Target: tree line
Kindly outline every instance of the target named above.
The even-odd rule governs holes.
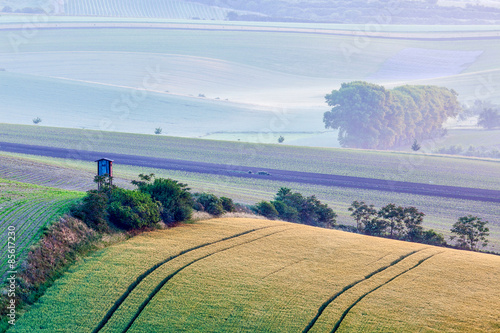
[[[325,96],[327,104],[332,107],[331,111],[325,112],[323,120],[326,128],[339,129],[338,140],[342,147],[387,149],[398,145],[411,144],[416,139],[420,140],[442,136],[445,132],[442,125],[450,117],[456,117],[462,106],[457,102],[457,93],[444,87],[430,86],[417,86],[405,85],[389,90],[382,86],[360,81],[356,81],[348,83],[343,83],[339,90],[334,90]]]

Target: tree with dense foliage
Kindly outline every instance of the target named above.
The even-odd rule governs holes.
[[[419,151],[421,149],[421,145],[419,144],[418,143],[416,139],[415,139],[411,147],[412,150],[415,151]]]
[[[108,208],[109,197],[107,193],[103,191],[94,190],[90,190],[79,204],[76,205],[71,208],[71,214],[75,217],[81,220],[89,227],[100,232],[107,232],[109,231],[107,206]]]
[[[152,199],[161,203],[162,207],[162,211],[161,216],[163,221],[168,225],[187,220],[191,217],[193,202],[192,196],[187,185],[171,179],[155,178],[154,174],[147,175],[141,174],[139,175],[140,181],[132,181],[132,184],[136,185],[139,191],[150,195]]]
[[[356,221],[356,227],[358,231],[362,231],[365,224],[376,216],[377,212],[374,207],[374,205],[368,205],[363,201],[359,202],[355,200],[348,209],[352,213],[351,216],[353,216]]]
[[[468,215],[469,216],[460,217],[451,230],[454,235],[449,238],[452,240],[456,240],[458,247],[466,249],[474,250],[478,249],[479,245],[486,246],[488,242],[486,237],[489,236],[489,228],[485,226],[490,222],[486,221],[482,221],[482,219],[476,216]]]
[[[478,125],[486,129],[493,129],[497,127],[500,127],[500,109],[486,108],[479,116],[478,121]]]
[[[325,112],[323,120],[326,128],[339,129],[338,140],[343,147],[371,148],[385,149],[403,144],[408,144],[415,139],[425,139],[442,135],[443,131],[442,125],[450,117],[455,117],[461,107],[457,100],[456,92],[442,87],[430,86],[403,86],[388,90],[382,86],[360,81],[356,81],[348,83],[343,83],[339,90],[335,90],[325,96],[327,104],[332,107],[331,111]]]

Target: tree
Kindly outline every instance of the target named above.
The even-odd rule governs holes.
[[[362,231],[365,224],[376,216],[377,212],[374,207],[374,205],[368,205],[363,201],[359,202],[355,200],[351,205],[348,210],[352,212],[351,216],[353,216],[357,223],[356,227],[358,231]]]
[[[280,143],[283,143],[285,140],[286,139],[282,136],[281,135],[278,139],[279,144]]]
[[[500,127],[500,110],[496,109],[488,108],[483,111],[480,115],[478,119],[478,125],[481,126],[486,129],[492,129],[498,127]]]
[[[162,133],[162,129],[163,128],[160,127],[156,128],[154,132],[156,135],[160,135]]]
[[[455,117],[461,108],[457,100],[456,92],[442,87],[430,86],[403,86],[388,90],[382,86],[360,81],[348,83],[343,83],[339,90],[334,90],[329,94],[325,96],[327,104],[332,107],[331,111],[325,112],[323,120],[326,128],[339,129],[338,140],[343,147],[373,148],[385,149],[402,144],[408,144],[415,138],[431,138],[444,134],[442,124],[450,117]]]
[[[477,250],[479,245],[486,246],[488,242],[486,238],[489,234],[489,229],[485,226],[490,222],[486,221],[482,221],[482,219],[476,216],[468,215],[469,216],[460,217],[451,230],[452,234],[457,234],[449,238],[452,240],[456,239],[457,245],[461,248],[473,250]]]
[[[43,121],[42,120],[40,117],[39,117],[37,117],[32,120],[34,124],[38,124]]]
[[[421,149],[421,145],[419,144],[418,143],[416,139],[415,139],[411,148],[413,151],[417,151]]]
[[[389,228],[389,237],[394,238],[401,238],[405,227],[403,223],[404,208],[400,206],[398,207],[394,204],[389,204],[380,209],[377,214],[380,220],[385,221],[385,225]]]
[[[107,232],[109,231],[107,207],[108,207],[109,198],[106,192],[95,190],[90,190],[79,204],[76,205],[71,208],[71,214],[75,217],[82,220],[88,227],[100,232]]]

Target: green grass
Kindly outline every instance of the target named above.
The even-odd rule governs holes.
[[[39,238],[43,228],[56,220],[69,211],[69,207],[77,200],[83,197],[83,193],[74,191],[70,191],[46,187],[0,179],[0,231],[2,235],[0,249],[3,253],[7,253],[8,244],[7,239],[9,227],[15,227],[15,242],[17,264],[21,263],[29,250],[30,246],[34,244]],[[6,255],[0,264],[0,276],[3,277],[5,272],[9,270],[7,264],[7,259]]]
[[[311,331],[330,331],[338,324],[339,332],[362,331],[378,332],[397,331],[450,331],[485,332],[497,329],[496,310],[500,305],[498,296],[500,257],[496,256],[438,248],[272,221],[244,219],[216,219],[172,229],[144,234],[97,252],[76,265],[49,290],[8,332],[61,331],[91,330],[102,326],[101,332],[121,331],[129,325],[131,332],[156,332],[175,331],[204,332],[209,331],[300,332],[310,324],[313,318],[318,317]],[[326,304],[322,312],[317,312]]]

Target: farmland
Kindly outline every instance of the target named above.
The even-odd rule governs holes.
[[[38,29],[33,37],[13,43],[12,37],[16,30],[0,30],[0,62],[2,87],[0,94],[6,110],[0,121],[27,125],[35,117],[42,117],[43,124],[62,127],[101,129],[125,132],[152,133],[157,126],[170,135],[196,137],[218,133],[270,132],[274,135],[281,133],[319,132],[323,129],[322,115],[327,109],[323,96],[344,82],[355,80],[369,80],[389,87],[406,83],[443,85],[457,91],[462,102],[470,102],[479,97],[494,101],[500,100],[496,86],[499,81],[498,44],[479,36],[486,33],[493,38],[498,30],[496,26],[463,26],[458,33],[445,26],[432,27],[380,26],[380,36],[362,35],[363,45],[359,44],[359,31],[364,27],[318,24],[240,23],[213,21],[162,21],[151,19],[55,17],[46,18],[55,27],[60,24],[74,24],[89,28],[94,24],[105,24],[101,28],[83,29]],[[1,17],[0,26],[11,28],[23,21],[23,17]],[[334,139],[317,135],[312,144],[321,145]],[[283,115],[278,123],[274,120],[276,114]],[[158,28],[146,28],[157,23]],[[144,25],[134,28],[126,25]],[[402,67],[406,71],[393,71]]]
[[[500,257],[387,240],[281,222],[246,219],[215,219],[168,230],[143,234],[95,253],[71,268],[16,324],[9,332],[54,331],[79,331],[84,327],[99,332],[124,331],[137,332],[175,330],[203,331],[244,329],[250,331],[331,331],[346,332],[360,330],[374,332],[399,331],[454,331],[481,332],[499,330],[497,318]]]
[[[248,204],[254,204],[262,200],[272,200],[279,188],[285,186],[309,196],[314,195],[334,209],[338,215],[338,223],[351,225],[355,223],[348,211],[350,204],[356,200],[363,200],[381,207],[391,202],[405,206],[415,206],[426,214],[424,226],[435,230],[449,236],[451,226],[461,216],[468,214],[476,214],[490,222],[490,245],[486,248],[497,252],[500,247],[500,226],[498,218],[500,212],[498,204],[472,201],[414,195],[401,193],[394,197],[394,193],[377,191],[280,182],[263,179],[249,179],[189,172],[150,168],[145,168],[116,164],[114,168],[115,184],[127,188],[133,188],[129,181],[136,179],[139,173],[154,173],[159,177],[172,178],[188,184],[191,189],[196,192],[210,192],[218,195],[231,197],[237,202]],[[0,153],[0,177],[67,189],[77,189],[81,191],[96,188],[92,180],[95,173],[95,166],[93,162],[89,162],[23,155]]]
[[[7,253],[7,231],[9,227],[15,227],[15,232],[16,258],[21,261],[25,257],[30,246],[36,242],[41,233],[42,228],[57,220],[59,217],[68,212],[69,206],[77,200],[83,197],[83,193],[74,191],[69,191],[0,179],[0,230],[2,237],[0,249],[3,253]],[[7,269],[6,257],[3,257],[0,267],[0,275],[2,279]],[[22,181],[29,175],[25,174],[24,177],[17,178]],[[43,178],[38,175],[35,179]]]

